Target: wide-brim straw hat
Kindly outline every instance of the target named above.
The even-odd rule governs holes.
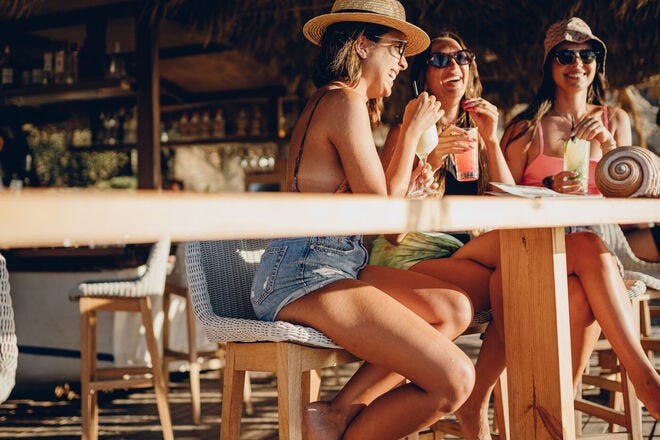
[[[571,17],[571,18],[559,21],[550,26],[545,36],[544,45],[545,52],[544,57],[544,65],[552,50],[558,45],[563,42],[571,42],[579,44],[590,41],[596,44],[595,49],[602,51],[602,62],[600,70],[604,73],[607,50],[605,43],[601,39],[594,35],[590,27],[581,19],[577,17]]]
[[[318,16],[309,20],[303,27],[303,33],[307,39],[318,46],[326,29],[330,25],[341,22],[357,22],[379,24],[400,31],[405,35],[408,43],[405,52],[405,56],[413,56],[425,50],[430,45],[430,38],[422,29],[406,21],[405,9],[400,2],[395,0],[335,0],[330,13]]]

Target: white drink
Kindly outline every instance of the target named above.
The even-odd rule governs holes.
[[[435,124],[433,124],[427,129],[423,132],[420,138],[416,149],[416,153],[421,160],[425,161],[427,157],[433,150],[437,146],[438,142],[438,137],[437,130]]]
[[[576,175],[575,179],[580,182],[580,191],[583,193],[587,193],[589,175],[590,141],[582,139],[574,138],[566,141],[564,145],[564,171],[570,171],[575,173]]]

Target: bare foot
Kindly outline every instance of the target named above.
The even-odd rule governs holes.
[[[346,427],[344,416],[340,413],[332,409],[330,403],[318,401],[310,403],[306,406],[303,412],[303,439],[308,440],[340,440]]]
[[[497,436],[491,437],[488,419],[488,408],[487,403],[485,408],[480,407],[475,409],[468,407],[467,403],[453,413],[460,425],[463,436],[465,440],[488,440],[500,438]]]

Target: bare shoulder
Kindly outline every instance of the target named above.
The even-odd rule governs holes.
[[[625,124],[627,121],[628,125],[630,120],[628,113],[620,107],[608,107],[609,114],[609,118],[610,122],[617,124]]]
[[[349,111],[362,111],[366,112],[367,109],[365,104],[364,97],[354,89],[346,87],[341,87],[332,89],[327,92],[324,104],[333,110],[338,109]]]

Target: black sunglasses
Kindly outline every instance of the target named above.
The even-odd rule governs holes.
[[[554,51],[553,55],[554,57],[560,65],[569,65],[575,62],[576,56],[579,56],[583,64],[590,64],[597,60],[599,52],[592,49],[587,49],[576,51],[566,49]]]
[[[454,54],[436,53],[432,54],[427,62],[427,64],[437,68],[443,68],[447,67],[451,65],[451,59],[455,60],[458,65],[468,65],[473,61],[475,56],[473,52],[467,49],[466,49],[455,52]]]

